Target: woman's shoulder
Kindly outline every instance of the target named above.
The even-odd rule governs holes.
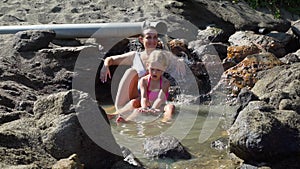
[[[130,51],[123,54],[124,55],[131,56],[135,56],[137,52],[138,51]]]
[[[131,52],[127,52],[122,54],[112,56],[110,56],[114,58],[118,58],[121,57],[119,58],[127,57],[131,57],[135,56],[136,52],[137,51],[129,51]]]

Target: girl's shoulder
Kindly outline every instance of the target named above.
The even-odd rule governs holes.
[[[166,78],[163,76],[162,75],[162,80],[163,84],[165,84],[169,85],[170,83],[170,81]]]

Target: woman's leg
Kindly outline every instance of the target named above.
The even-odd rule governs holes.
[[[126,121],[135,121],[137,116],[139,115],[138,109],[134,109],[132,113],[126,118]]]
[[[126,70],[123,76],[120,81],[117,92],[115,102],[115,106],[118,114],[131,110],[132,110],[132,105],[129,101],[138,97],[138,92],[137,88],[138,78],[137,73],[134,68],[130,68]]]
[[[136,110],[138,109],[135,109],[140,107],[140,100],[138,99],[133,99],[131,100],[122,108],[118,110],[121,112],[116,120],[117,123],[131,121],[132,117],[133,117],[137,116],[135,115],[137,111]],[[126,113],[127,112],[129,113]]]

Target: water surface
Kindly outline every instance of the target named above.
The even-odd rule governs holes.
[[[113,119],[111,122],[112,131],[118,144],[126,147],[130,149],[138,159],[142,161],[148,168],[201,168],[205,169],[226,168],[236,168],[236,167],[231,160],[226,149],[222,151],[211,148],[211,144],[212,142],[221,138],[225,139],[228,137],[226,131],[221,127],[223,122],[220,119],[223,107],[214,106],[216,107],[191,105],[185,105],[183,106],[177,106],[177,112],[173,120],[169,123],[164,123],[160,121],[160,118],[151,117],[150,120],[144,117],[144,122],[140,121],[137,123],[134,122],[130,123],[123,123],[117,124]],[[191,160],[174,161],[170,159],[154,159],[150,160],[143,157],[143,142],[145,138],[158,135],[160,134],[171,135],[181,140],[181,142],[193,156]],[[107,113],[113,113],[115,110],[112,105],[107,105],[103,107]]]

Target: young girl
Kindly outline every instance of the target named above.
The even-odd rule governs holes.
[[[132,107],[134,110],[132,114],[131,114],[125,119],[120,116],[117,120],[117,122],[128,121],[133,121],[141,113],[149,114],[153,115],[157,115],[161,112],[164,112],[162,121],[165,122],[169,121],[171,119],[174,112],[175,106],[171,104],[165,104],[168,97],[168,93],[170,85],[170,83],[167,79],[163,77],[163,74],[166,69],[168,65],[168,56],[171,55],[171,52],[160,50],[154,50],[149,56],[148,63],[146,64],[147,68],[149,74],[143,77],[139,80],[140,100],[140,107],[135,109]]]

